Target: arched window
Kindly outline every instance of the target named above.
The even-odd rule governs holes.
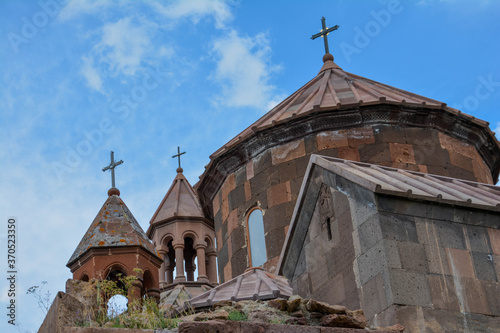
[[[249,262],[251,267],[260,266],[267,261],[265,238],[264,230],[263,217],[262,211],[257,208],[251,211],[247,219],[247,228],[248,246]]]

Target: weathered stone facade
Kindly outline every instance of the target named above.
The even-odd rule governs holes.
[[[500,213],[495,205],[486,209],[419,200],[376,193],[341,176],[317,166],[312,170],[301,207],[296,213],[302,223],[296,227],[302,230],[307,227],[304,241],[291,243],[286,255],[285,272],[297,294],[335,304],[341,304],[351,308],[362,308],[372,324],[381,326],[396,322],[405,326],[405,332],[419,332],[428,328],[435,332],[500,332]]]
[[[346,129],[328,130],[274,146],[257,155],[228,175],[213,201],[214,224],[218,242],[218,252],[219,274],[221,281],[226,281],[242,273],[248,266],[247,242],[245,220],[250,209],[257,206],[263,210],[268,262],[264,266],[269,272],[274,272],[293,211],[310,155],[314,153],[334,157],[447,176],[493,184],[492,173],[475,147],[432,128],[422,128],[398,126],[392,126],[384,124]]]

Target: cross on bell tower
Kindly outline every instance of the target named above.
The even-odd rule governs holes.
[[[340,27],[337,25],[333,26],[335,27],[328,28],[326,27],[325,18],[326,17],[322,17],[321,22],[322,20],[322,29],[319,33],[312,35],[311,39],[313,40],[319,37],[324,37],[325,54],[329,54],[330,53],[329,51],[328,40],[327,35],[331,32],[336,30]]]
[[[177,156],[178,160],[178,172],[182,172],[180,156],[186,153],[187,152],[182,152],[181,154],[180,149],[180,148],[178,145],[178,152],[177,154],[172,156],[172,158],[176,158]]]
[[[115,162],[114,159],[114,153],[112,150],[110,156],[111,157],[111,161],[109,165],[103,168],[102,171],[104,172],[108,170],[111,170],[112,182],[112,188],[115,188],[115,175],[114,168],[119,165],[123,163],[123,160],[122,160]]]

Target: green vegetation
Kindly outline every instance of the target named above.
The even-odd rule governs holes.
[[[228,315],[228,319],[234,321],[244,321],[248,320],[248,318],[246,314],[242,312],[235,310],[234,311],[230,311]]]
[[[159,308],[156,299],[145,297],[128,304],[126,309],[123,313],[119,313],[118,309],[108,309],[107,301],[116,295],[122,295],[126,297],[130,296],[134,284],[137,280],[137,276],[119,276],[117,281],[103,280],[93,279],[85,285],[82,292],[85,309],[83,313],[78,313],[75,325],[85,327],[107,327],[124,328],[155,329],[174,328],[178,326],[178,319],[167,317],[164,311]]]

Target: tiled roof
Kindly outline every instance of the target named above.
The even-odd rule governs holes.
[[[491,210],[500,211],[500,187],[481,183],[435,175],[363,163],[316,155],[311,155],[310,164],[316,164],[376,193],[388,194],[426,200],[444,202],[454,204]]]
[[[151,219],[150,224],[161,222],[172,217],[204,217],[203,211],[198,198],[194,190],[182,173],[182,169],[180,167],[176,176],[170,188],[165,196]]]
[[[79,258],[91,248],[114,247],[139,246],[153,254],[157,255],[153,246],[141,227],[120,197],[117,189],[114,195],[110,189],[110,194],[102,207],[69,260],[67,265],[69,265]]]
[[[293,291],[286,278],[282,276],[275,275],[264,271],[259,267],[253,267],[248,269],[242,274],[190,300],[190,306],[195,309],[210,306],[217,302],[221,301],[262,300],[266,300],[278,298],[288,298],[293,295]]]
[[[448,107],[442,102],[425,97],[384,84],[353,74],[346,72],[333,62],[333,58],[327,58],[318,75],[234,138],[209,157],[213,160],[240,142],[250,137],[255,133],[270,127],[317,112],[333,110],[364,105],[385,104],[411,105],[435,109],[442,109],[448,112],[465,117],[483,127],[488,127],[488,123],[462,113],[458,110]]]

